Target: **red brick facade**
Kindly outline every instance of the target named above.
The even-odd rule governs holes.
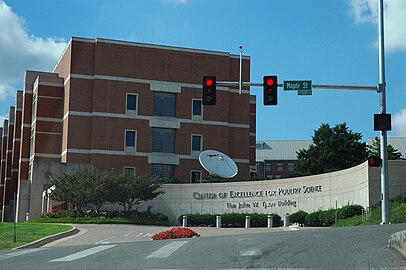
[[[127,167],[134,168],[137,175],[152,175],[152,164],[172,165],[174,177],[189,183],[193,171],[201,171],[203,179],[209,175],[198,163],[198,153],[192,150],[192,138],[199,137],[201,144],[200,150],[215,149],[225,153],[235,160],[240,171],[233,180],[247,180],[255,169],[256,97],[250,96],[248,87],[243,90],[241,95],[236,88],[217,86],[217,106],[201,106],[201,115],[193,115],[193,104],[202,100],[201,84],[203,75],[216,75],[218,81],[239,81],[239,56],[226,53],[99,39],[72,38],[52,73],[26,71],[24,92],[18,92],[17,107],[13,111],[13,120],[5,124],[2,140],[1,187],[0,193],[5,195],[3,206],[8,206],[12,194],[23,181],[33,181],[32,163],[41,161],[68,164],[92,164],[101,169],[115,168],[120,171]],[[154,129],[158,135],[162,128],[174,134],[174,151],[153,150],[166,146],[166,138],[162,144],[157,138],[154,144]],[[175,116],[156,116],[156,110],[169,106],[158,99],[166,94],[175,100]],[[250,58],[245,56],[243,60],[243,81],[250,82]],[[127,98],[136,99],[135,110],[127,107]],[[135,135],[135,145],[126,146],[128,138]],[[11,182],[9,187],[7,179]]]

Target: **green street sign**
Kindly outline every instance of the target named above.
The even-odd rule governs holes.
[[[312,81],[308,80],[304,81],[284,81],[284,90],[287,91],[293,91],[306,90],[310,90],[311,93],[312,85]]]

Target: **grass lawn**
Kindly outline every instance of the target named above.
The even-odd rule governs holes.
[[[49,236],[72,229],[72,226],[68,225],[49,224],[31,223],[25,222],[27,223],[17,223],[16,232],[16,243],[13,242],[14,228],[13,223],[0,223],[0,250],[9,249],[23,245],[40,239],[44,237]]]
[[[334,227],[345,227],[352,226],[371,225],[375,225],[380,224],[381,220],[381,213],[379,207],[374,207],[376,208],[371,208],[370,216],[365,220],[362,219],[362,216],[356,216],[346,219],[340,220],[336,223],[331,226]],[[391,223],[406,223],[406,203],[396,202],[392,204],[391,211],[390,219]]]

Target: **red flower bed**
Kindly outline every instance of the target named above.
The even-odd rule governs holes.
[[[189,238],[195,236],[200,236],[199,234],[192,230],[188,228],[172,228],[172,229],[164,231],[161,232],[153,235],[152,238],[154,240],[172,239],[181,238]]]

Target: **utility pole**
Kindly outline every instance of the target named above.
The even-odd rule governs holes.
[[[381,224],[390,224],[389,195],[388,172],[387,149],[387,130],[381,130],[380,139],[380,150],[382,162],[381,173],[381,193],[382,209]],[[385,62],[384,39],[384,7],[383,0],[379,0],[378,11],[378,30],[379,38],[378,36],[379,44],[379,81],[380,103],[380,114],[386,114],[386,92],[385,69]]]

